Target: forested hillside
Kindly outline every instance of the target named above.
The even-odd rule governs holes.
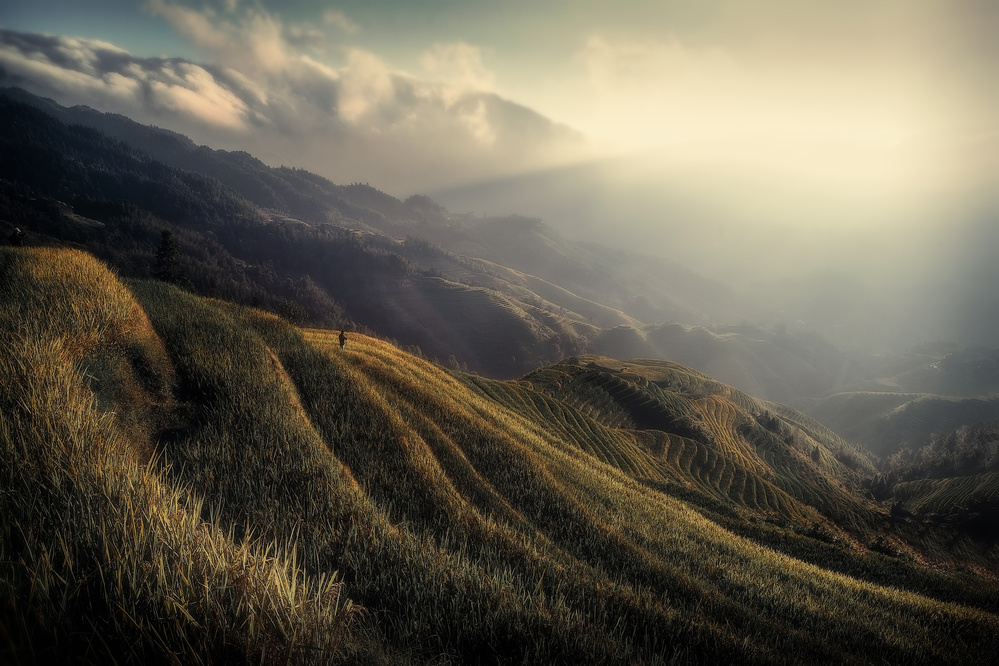
[[[0,114],[7,129],[0,142],[5,158],[0,176],[0,213],[5,237],[20,227],[28,245],[53,244],[87,248],[127,276],[152,277],[163,231],[170,231],[177,248],[177,261],[188,286],[197,293],[267,308],[299,323],[380,331],[432,356],[494,375],[512,375],[582,347],[584,333],[595,328],[584,316],[547,301],[520,284],[525,279],[515,272],[506,278],[473,261],[412,238],[399,238],[325,220],[307,222],[289,216],[293,213],[262,208],[213,177],[169,167],[137,149],[90,128],[64,124],[36,108],[0,97]],[[364,202],[386,206],[394,199],[365,186],[348,186],[341,191]],[[378,212],[338,199],[344,211],[356,211],[359,223]],[[626,316],[595,304],[590,309],[606,312],[614,323],[627,320]],[[328,182],[303,172],[290,175],[297,182]],[[413,210],[428,210],[431,204],[417,200]],[[460,274],[448,279],[441,266]],[[323,209],[335,218],[340,214],[336,208]]]

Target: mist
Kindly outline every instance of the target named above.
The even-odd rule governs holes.
[[[999,161],[998,5],[978,0],[885,0],[857,5],[766,0],[695,3],[629,2],[626,10],[594,2],[497,9],[449,1],[421,7],[349,2],[334,10],[300,3],[150,0],[140,6],[110,0],[99,7],[150,29],[150,43],[179,45],[172,56],[126,50],[118,41],[142,47],[136,34],[69,35],[0,28],[0,85],[22,87],[67,105],[83,104],[184,133],[209,147],[248,151],[268,164],[306,168],[339,183],[366,182],[397,197],[428,193],[454,213],[538,216],[566,236],[680,263],[737,291],[756,322],[821,332],[841,344],[882,351],[944,338],[969,345],[992,345],[999,315],[994,289]],[[4,14],[35,29],[49,21],[60,0],[49,0]],[[98,24],[111,33],[126,19]]]
[[[842,345],[873,351],[898,351],[927,341],[948,340],[967,345],[992,345],[999,320],[999,299],[991,288],[999,274],[993,258],[999,243],[999,191],[989,169],[954,169],[954,160],[928,159],[903,170],[894,167],[905,162],[897,150],[818,142],[797,144],[793,151],[736,141],[678,146],[672,153],[641,154],[431,192],[448,209],[489,216],[516,213],[539,217],[567,236],[681,263],[738,291],[757,322],[819,332]],[[851,158],[858,164],[852,172],[841,164]]]

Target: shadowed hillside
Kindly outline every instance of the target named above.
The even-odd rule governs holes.
[[[159,281],[122,282],[92,257],[73,250],[0,249],[2,483],[3,659],[36,662],[331,663],[815,663],[987,663],[998,627],[994,579],[919,565],[918,543],[892,530],[887,511],[855,491],[871,470],[866,459],[809,418],[774,403],[763,403],[677,364],[581,357],[508,383],[452,372],[371,337],[350,333],[342,351],[333,332],[298,328],[271,314],[193,295]]]
[[[746,301],[710,278],[697,275],[678,263],[616,251],[563,237],[542,220],[515,215],[498,217],[451,213],[421,194],[400,200],[365,184],[338,185],[300,169],[270,167],[247,153],[211,150],[175,133],[83,107],[67,108],[15,88],[0,89],[0,238],[22,228],[26,245],[85,248],[129,279],[154,276],[162,231],[172,232],[182,284],[194,292],[274,312],[296,324],[375,331],[431,359],[496,378],[512,378],[566,357],[589,351],[617,358],[666,358],[686,364],[753,395],[807,409],[832,392],[867,390],[973,396],[999,389],[995,350],[927,350],[888,359],[841,351],[798,326],[720,325],[747,317]],[[945,431],[956,425],[952,419],[928,422],[930,431]]]
[[[975,424],[999,419],[999,394],[970,398],[966,398],[921,394],[860,392],[836,393],[821,401],[808,411],[811,415],[825,423],[851,441],[862,444],[877,455],[886,457],[905,446],[918,447],[928,442],[932,434],[949,432],[962,425]]]
[[[580,297],[601,303],[645,321],[681,320],[703,323],[720,319],[740,319],[744,314],[739,300],[730,290],[677,264],[613,251],[599,246],[585,246],[561,237],[539,220],[517,216],[479,219],[463,214],[453,215],[426,196],[414,195],[402,201],[366,184],[337,185],[322,177],[299,169],[270,167],[247,153],[221,151],[199,146],[183,135],[137,123],[121,115],[101,113],[88,107],[67,108],[16,88],[0,89],[0,94],[41,110],[69,126],[77,125],[96,130],[106,137],[121,142],[171,168],[220,183],[233,194],[262,209],[266,217],[316,225],[334,225],[395,238],[415,237],[452,252],[542,278]],[[538,295],[572,311],[570,305],[541,291]],[[603,326],[616,325],[598,317],[591,320]],[[462,277],[448,272],[448,278]]]
[[[168,166],[138,149],[88,127],[65,124],[30,105],[19,103],[0,95],[0,147],[5,157],[0,169],[0,233],[5,238],[20,227],[29,245],[58,245],[88,249],[128,277],[152,277],[163,231],[169,231],[175,240],[179,273],[186,276],[186,286],[194,292],[267,309],[298,323],[376,330],[441,361],[455,355],[456,364],[495,376],[513,376],[583,348],[593,314],[615,324],[629,320],[625,315],[509,269],[497,270],[416,239],[373,230],[372,219],[389,232],[405,233],[417,217],[436,206],[424,198],[405,204],[366,185],[337,186],[307,172],[269,169],[248,156],[218,156],[208,149],[195,150],[182,138],[91,111],[87,114],[186,146],[184,154],[216,166],[238,159],[261,180],[239,181],[239,192],[211,176]],[[260,191],[285,183],[287,193],[269,204],[285,209],[260,208]],[[294,217],[310,201],[323,212]],[[55,104],[41,105],[63,117],[75,117]],[[538,284],[557,304],[532,292],[529,284]],[[565,308],[578,304],[582,314]]]

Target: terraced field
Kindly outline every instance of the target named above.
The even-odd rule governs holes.
[[[540,392],[557,397],[611,430],[601,447],[588,449],[599,458],[624,470],[645,470],[638,478],[654,481],[671,480],[754,511],[799,524],[820,522],[830,517],[844,529],[865,533],[883,512],[855,493],[861,474],[840,464],[835,455],[847,449],[857,456],[862,471],[872,470],[874,465],[825,428],[799,412],[753,398],[678,364],[649,360],[616,361],[603,357],[585,356],[529,374],[524,380]],[[655,462],[655,473],[650,473],[650,461]]]
[[[900,483],[894,487],[892,497],[900,503],[908,511],[919,514],[948,514],[974,511],[981,507],[999,507],[999,473],[992,473],[937,479],[923,479]]]
[[[990,663],[999,626],[995,578],[941,570],[865,548],[875,536],[898,541],[886,512],[850,491],[864,464],[843,465],[844,446],[798,413],[750,398],[678,364],[581,357],[506,383],[463,374],[409,354],[388,342],[352,332],[341,350],[336,332],[298,329],[277,317],[146,280],[124,284],[93,258],[74,251],[0,249],[0,336],[8,353],[0,359],[0,583],[7,601],[0,609],[0,661],[9,663],[360,663],[365,664]]]

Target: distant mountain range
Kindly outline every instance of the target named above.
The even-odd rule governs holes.
[[[219,151],[196,145],[182,135],[83,107],[66,108],[13,87],[0,92],[0,235],[8,238],[16,226],[26,232],[26,244],[85,247],[125,277],[153,276],[163,231],[171,231],[188,287],[197,293],[270,310],[298,323],[378,333],[430,359],[495,378],[513,378],[568,356],[591,352],[618,358],[661,358],[684,363],[761,398],[786,402],[820,417],[883,456],[903,445],[922,446],[931,433],[994,417],[992,410],[966,410],[958,400],[945,400],[904,437],[881,418],[872,420],[862,398],[822,400],[835,393],[892,392],[976,398],[999,390],[999,374],[988,371],[994,352],[945,348],[885,357],[843,351],[796,326],[723,325],[718,322],[747,322],[752,310],[731,290],[676,263],[567,239],[542,220],[520,216],[489,217],[452,213],[424,195],[402,201],[366,184],[337,185],[305,170],[267,166],[247,153]]]
[[[999,246],[999,190],[993,182],[995,169],[969,169],[958,183],[943,180],[903,194],[900,189],[858,181],[851,184],[823,173],[825,162],[845,149],[838,141],[799,137],[796,161],[779,166],[768,161],[773,147],[749,137],[733,136],[711,142],[682,143],[633,154],[488,179],[435,190],[427,193],[450,210],[517,212],[541,217],[556,230],[574,238],[673,259],[736,290],[748,321],[816,332],[837,346],[895,353],[929,341],[948,340],[970,347],[994,347],[999,323],[999,295],[990,287],[999,281],[999,266],[989,250]],[[906,173],[900,165],[885,169],[884,175]],[[730,323],[743,320],[730,316],[715,320]],[[851,159],[864,160],[859,151]]]
[[[195,290],[244,302],[254,302],[290,314],[297,305],[309,321],[366,326],[441,359],[453,356],[467,367],[493,375],[512,376],[567,352],[585,349],[587,339],[604,326],[666,320],[706,322],[737,305],[728,291],[679,267],[584,246],[563,239],[538,221],[515,218],[480,220],[454,217],[426,197],[413,196],[404,203],[365,184],[340,186],[301,170],[268,167],[249,155],[200,148],[180,135],[81,107],[67,109],[14,88],[6,90],[4,112],[10,132],[4,137],[7,160],[6,225],[20,224],[37,239],[76,243],[91,249],[130,275],[147,275],[159,228],[173,229]]]

